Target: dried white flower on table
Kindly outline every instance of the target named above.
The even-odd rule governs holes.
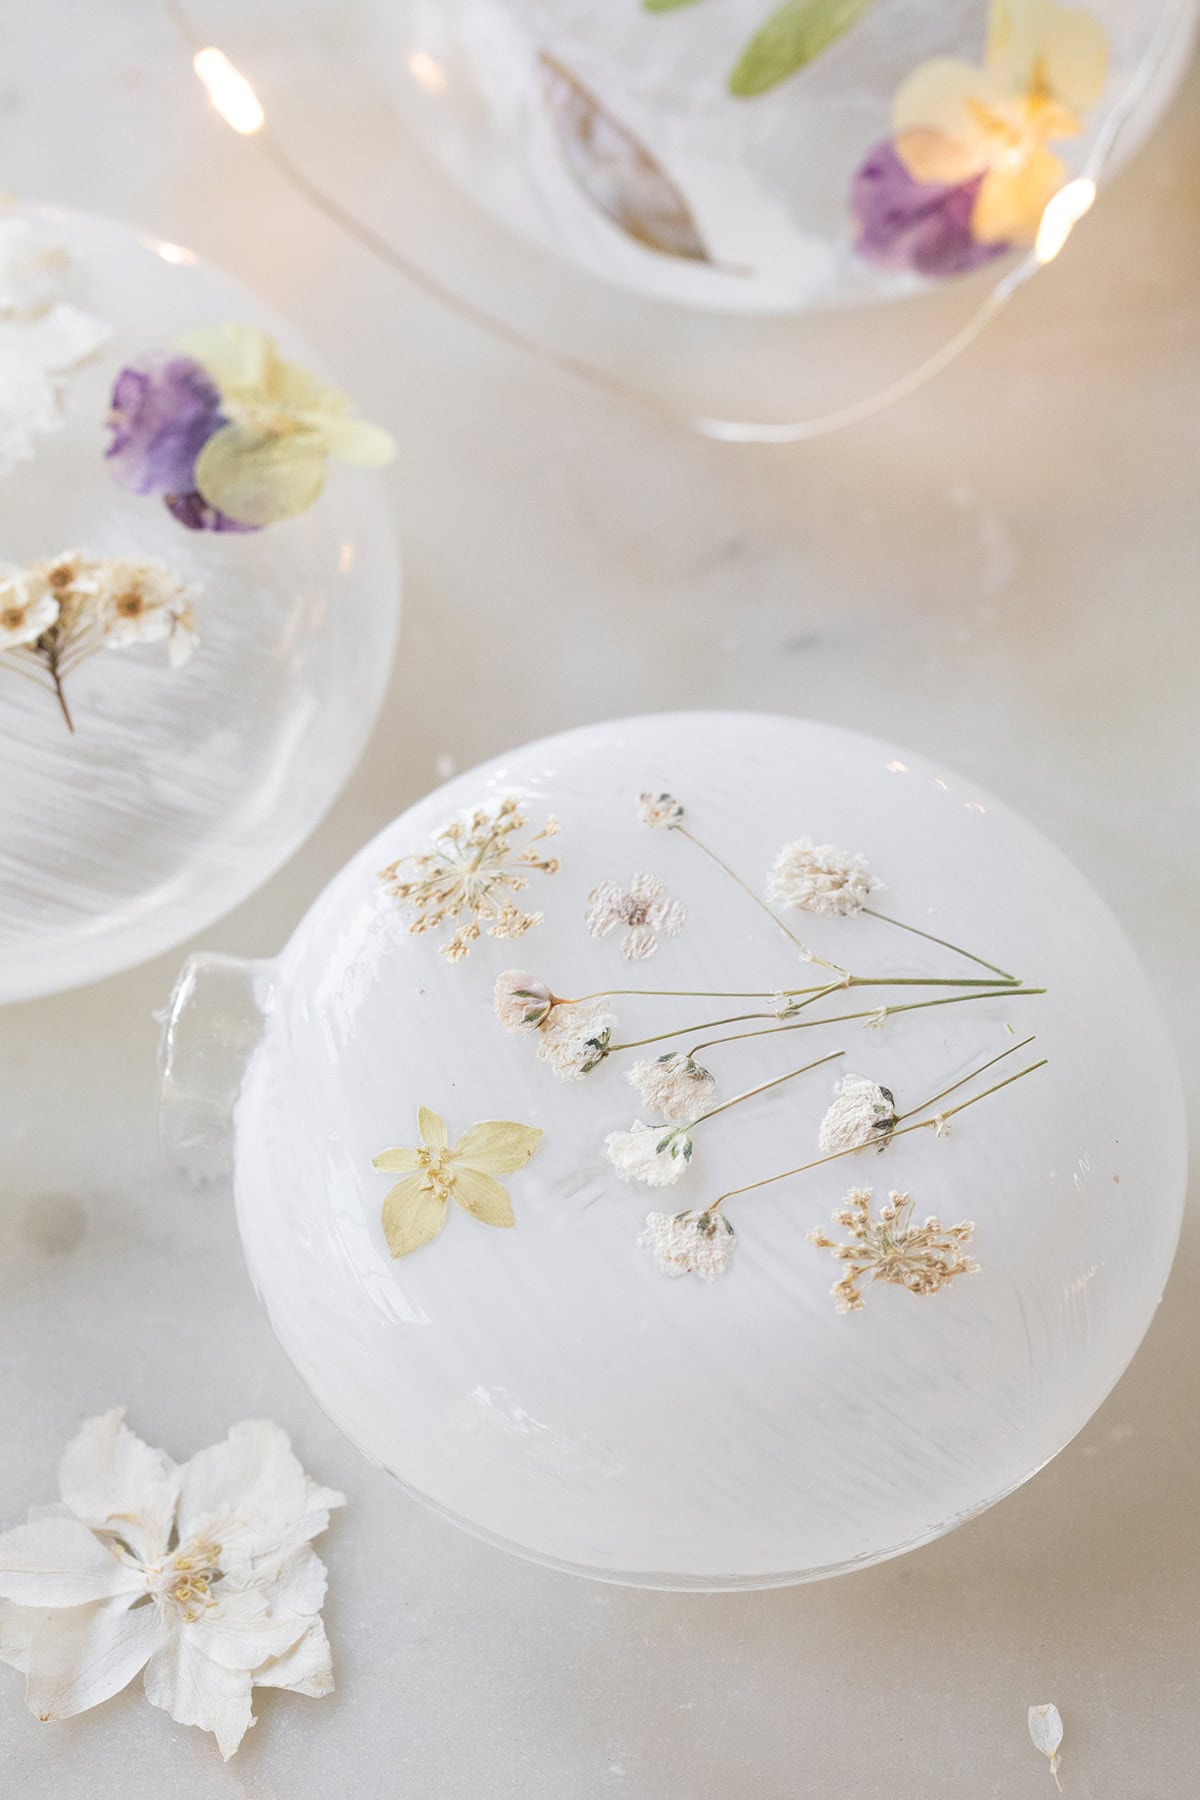
[[[628,1073],[628,1080],[637,1091],[647,1109],[673,1123],[689,1124],[716,1105],[718,1089],[715,1077],[684,1052],[670,1052],[658,1058],[635,1063]]]
[[[524,971],[509,970],[501,973],[495,984],[493,1000],[496,1017],[508,1032],[525,1032],[535,1030],[544,1023],[554,1003],[554,997],[549,987]]]
[[[665,793],[657,794],[647,792],[641,794],[638,804],[641,821],[652,828],[671,829],[681,826],[685,813],[683,805],[671,795]]]
[[[853,1074],[847,1074],[836,1087],[834,1099],[822,1119],[819,1130],[819,1146],[822,1154],[828,1155],[873,1144],[883,1148],[897,1122],[893,1093],[872,1080]]]
[[[722,1213],[689,1211],[674,1216],[654,1213],[647,1216],[645,1229],[637,1242],[653,1254],[660,1270],[669,1277],[678,1278],[691,1273],[708,1282],[727,1271],[735,1243],[735,1230]]]
[[[1060,1759],[1058,1752],[1063,1738],[1063,1726],[1059,1710],[1055,1705],[1048,1703],[1028,1707],[1028,1729],[1035,1748],[1049,1760],[1050,1771],[1054,1778],[1056,1787],[1062,1792],[1058,1774]]]
[[[586,928],[593,937],[603,937],[617,927],[623,927],[622,952],[627,960],[642,960],[654,954],[658,947],[657,936],[674,937],[682,930],[687,912],[681,901],[665,898],[665,881],[640,872],[634,875],[627,889],[611,879],[600,883],[588,896],[590,904],[586,917]]]
[[[252,1724],[252,1687],[272,1685],[316,1697],[333,1691],[330,1651],[320,1614],[326,1587],[325,1569],[308,1542],[327,1527],[330,1509],[344,1504],[344,1495],[310,1481],[278,1425],[243,1420],[223,1440],[180,1466],[129,1431],[119,1409],[88,1421],[65,1451],[58,1471],[62,1506],[33,1509],[28,1523],[0,1536],[0,1658],[26,1674],[26,1703],[42,1722],[74,1716],[113,1696],[143,1670],[146,1696],[178,1722],[214,1732],[223,1758],[231,1756]]]
[[[557,1075],[565,1081],[579,1081],[599,1065],[607,1054],[616,1019],[603,1000],[562,1004],[554,1007],[538,1029],[538,1057],[549,1064]]]
[[[828,845],[814,846],[810,838],[805,837],[782,846],[767,877],[767,899],[786,908],[796,908],[823,915],[849,915],[863,910],[874,884],[868,863],[861,855]]]
[[[0,473],[33,454],[37,436],[54,430],[62,423],[59,399],[63,376],[98,350],[110,336],[109,327],[62,299],[73,264],[65,246],[45,236],[24,217],[0,219]]]
[[[840,1244],[818,1229],[808,1232],[809,1241],[818,1248],[829,1250],[845,1267],[845,1273],[831,1290],[838,1311],[846,1313],[863,1309],[862,1284],[878,1282],[902,1286],[915,1295],[934,1294],[960,1274],[978,1274],[978,1266],[962,1252],[976,1229],[969,1221],[944,1228],[936,1216],[929,1216],[920,1227],[912,1223],[914,1203],[908,1195],[892,1191],[876,1218],[871,1213],[872,1189],[849,1190],[832,1220],[846,1229],[850,1242]]]
[[[611,1132],[605,1140],[605,1148],[612,1164],[623,1180],[653,1187],[672,1185],[685,1173],[692,1153],[692,1139],[680,1127],[648,1126],[643,1121],[635,1121],[628,1132]]]

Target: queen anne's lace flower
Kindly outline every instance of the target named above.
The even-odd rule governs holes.
[[[893,1093],[870,1079],[848,1073],[837,1086],[834,1099],[821,1120],[818,1143],[822,1154],[829,1155],[874,1144],[883,1149],[897,1122]]]
[[[637,1091],[647,1109],[674,1123],[690,1123],[716,1105],[718,1089],[715,1078],[689,1055],[679,1052],[671,1052],[659,1058],[636,1063],[628,1072],[628,1080]]]
[[[665,897],[665,881],[640,872],[634,875],[627,889],[611,879],[601,882],[588,896],[590,904],[585,923],[590,936],[602,937],[618,927],[623,927],[622,952],[627,960],[642,960],[654,954],[658,947],[657,936],[674,937],[682,930],[687,912],[682,902]]]
[[[628,1131],[610,1133],[605,1141],[605,1149],[617,1173],[627,1182],[662,1187],[675,1184],[686,1171],[692,1152],[692,1139],[682,1128],[664,1125],[649,1125],[636,1120]]]
[[[616,1019],[603,1000],[557,1004],[538,1028],[538,1055],[564,1081],[579,1081],[599,1065],[607,1055],[612,1032],[616,1026]]]
[[[494,990],[494,1010],[499,1021],[508,1032],[525,1032],[537,1029],[546,1019],[554,1003],[554,997],[549,987],[526,972],[509,970],[502,973],[497,979]]]
[[[831,1292],[840,1313],[863,1309],[862,1283],[879,1282],[902,1286],[912,1293],[922,1295],[937,1292],[957,1275],[978,1273],[978,1266],[962,1252],[976,1229],[970,1221],[944,1228],[936,1216],[929,1216],[920,1227],[912,1224],[913,1202],[908,1195],[892,1191],[876,1219],[870,1212],[872,1189],[849,1190],[832,1220],[847,1231],[849,1242],[840,1244],[818,1229],[807,1233],[811,1244],[830,1251],[846,1270]]]
[[[267,1421],[243,1421],[223,1440],[181,1466],[135,1437],[116,1410],[89,1421],[66,1449],[59,1469],[61,1507],[33,1509],[28,1523],[0,1536],[0,1659],[25,1673],[27,1705],[43,1722],[74,1716],[110,1698],[143,1670],[146,1697],[177,1721],[214,1732],[223,1757],[230,1757],[253,1722],[252,1687],[270,1685],[317,1697],[333,1690],[330,1651],[320,1614],[325,1592],[325,1569],[308,1542],[327,1527],[330,1509],[345,1503],[341,1494],[311,1482],[292,1453],[285,1432]]]
[[[657,1213],[649,1214],[639,1244],[653,1254],[660,1270],[669,1277],[676,1278],[692,1273],[709,1282],[726,1271],[735,1245],[734,1228],[721,1213],[688,1211],[674,1216]]]
[[[861,855],[828,845],[814,846],[810,838],[805,837],[783,845],[767,878],[767,899],[779,905],[825,915],[846,915],[860,912],[865,905],[874,884],[868,863]]]
[[[681,825],[685,814],[684,806],[670,794],[644,792],[639,799],[639,812],[642,822],[653,828],[672,829]]]

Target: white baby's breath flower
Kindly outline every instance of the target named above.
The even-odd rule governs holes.
[[[59,614],[59,602],[49,586],[23,572],[18,572],[0,579],[0,652],[35,642],[41,634],[55,623]]]
[[[495,1014],[504,1029],[510,1032],[523,1032],[535,1030],[545,1021],[554,1003],[554,997],[549,987],[525,971],[509,970],[500,974],[495,984],[493,997]]]
[[[146,1697],[177,1721],[214,1732],[223,1758],[231,1756],[252,1723],[252,1686],[276,1686],[315,1696],[333,1691],[329,1648],[320,1614],[326,1587],[325,1569],[309,1545],[345,1497],[308,1479],[278,1425],[250,1420],[234,1426],[225,1440],[180,1465],[135,1437],[115,1410],[87,1422],[67,1447],[58,1470],[62,1505],[32,1510],[28,1523],[0,1537],[0,1659],[25,1673],[27,1705],[43,1722],[74,1716],[113,1696],[143,1670]]]
[[[810,838],[804,837],[782,846],[767,877],[767,899],[786,908],[797,908],[823,915],[846,915],[860,912],[866,903],[874,883],[868,863],[861,855],[829,845],[814,846]]]
[[[627,1182],[656,1187],[674,1185],[686,1171],[692,1152],[692,1140],[683,1129],[669,1124],[649,1125],[636,1120],[628,1131],[610,1133],[605,1141],[605,1149],[617,1173]]]
[[[550,1065],[558,1076],[565,1081],[579,1081],[604,1060],[617,1019],[601,1000],[587,1002],[561,1003],[553,1008],[538,1029],[538,1057]]]
[[[106,646],[116,648],[168,639],[176,648],[170,659],[173,665],[186,659],[195,636],[194,622],[183,581],[161,562],[134,557],[119,557],[97,566],[102,578],[100,605]]]
[[[602,938],[617,927],[623,927],[622,952],[627,960],[642,960],[654,954],[658,947],[657,936],[674,937],[682,930],[687,915],[683,902],[665,897],[665,882],[660,878],[639,872],[634,875],[627,889],[612,880],[602,881],[589,895],[589,907],[585,921],[589,935]]]
[[[718,1092],[716,1079],[689,1055],[679,1052],[671,1052],[659,1058],[635,1063],[628,1073],[628,1079],[649,1111],[673,1123],[690,1123],[715,1106]]]
[[[873,1144],[883,1148],[897,1122],[894,1095],[871,1079],[848,1073],[837,1085],[834,1099],[822,1119],[819,1130],[819,1147],[824,1156]]]
[[[669,1277],[677,1278],[693,1273],[708,1282],[727,1271],[735,1243],[734,1229],[722,1213],[689,1211],[674,1216],[657,1213],[650,1213],[638,1242],[653,1254],[660,1270]]]
[[[640,795],[638,805],[641,821],[652,828],[671,829],[681,826],[685,813],[683,805],[670,794],[645,792]]]

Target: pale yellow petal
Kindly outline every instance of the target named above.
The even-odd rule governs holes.
[[[452,1192],[458,1204],[479,1221],[496,1227],[512,1227],[515,1223],[511,1202],[506,1189],[487,1174],[465,1165],[456,1165]]]
[[[924,178],[911,169],[916,179],[961,180],[980,170],[988,161],[990,145],[980,117],[1000,103],[1004,97],[988,73],[960,59],[935,58],[917,67],[901,85],[894,98],[892,110],[893,135],[898,138],[920,130],[936,132],[959,148],[955,174]]]
[[[1051,95],[1077,111],[1086,110],[1098,101],[1107,75],[1108,47],[1106,35],[1098,20],[1086,8],[1062,6],[1051,0],[993,0],[987,52],[987,67],[998,83],[1013,93],[1026,93],[1038,83],[1044,83]]]
[[[267,386],[267,394],[271,402],[299,415],[318,417],[337,416],[350,410],[350,404],[347,398],[304,367],[276,357],[270,368]]]
[[[971,235],[980,243],[1029,243],[1034,240],[1046,203],[1064,182],[1066,171],[1061,161],[1045,148],[1038,148],[1016,169],[995,168],[985,175],[972,212]]]
[[[543,1134],[541,1129],[507,1121],[486,1121],[473,1125],[459,1138],[455,1147],[456,1156],[471,1169],[492,1175],[512,1173],[526,1165],[537,1149]]]
[[[194,479],[201,496],[211,505],[243,525],[265,526],[300,514],[317,499],[323,487],[325,464],[318,440],[307,434],[282,435],[233,423],[217,431],[203,447],[195,465]]]
[[[388,432],[357,417],[332,418],[323,416],[318,426],[327,455],[354,465],[369,467],[382,467],[394,460],[397,450],[396,442]]]
[[[419,1107],[418,1117],[419,1131],[423,1143],[430,1151],[444,1150],[448,1144],[448,1133],[444,1120],[432,1109],[423,1105]]]
[[[268,335],[257,328],[248,325],[227,324],[195,329],[183,335],[177,342],[177,349],[201,363],[223,392],[253,392],[261,394],[266,388],[276,357],[275,347]]]
[[[439,1233],[445,1221],[446,1205],[427,1184],[424,1175],[408,1175],[390,1189],[383,1202],[382,1219],[384,1234],[393,1258],[408,1254],[424,1245]]]
[[[373,1167],[381,1172],[398,1173],[412,1171],[420,1167],[419,1154],[415,1149],[396,1147],[386,1150],[373,1159]]]

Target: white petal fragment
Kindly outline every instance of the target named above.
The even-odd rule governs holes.
[[[0,1536],[0,1597],[36,1607],[72,1607],[137,1591],[143,1584],[138,1570],[123,1562],[94,1536],[85,1524],[74,1518],[62,1516],[33,1520]]]
[[[1063,1737],[1063,1723],[1058,1709],[1052,1702],[1038,1705],[1031,1705],[1028,1710],[1028,1727],[1030,1736],[1035,1748],[1049,1760],[1050,1771],[1060,1792],[1062,1791],[1058,1776],[1060,1758],[1058,1753]]]

